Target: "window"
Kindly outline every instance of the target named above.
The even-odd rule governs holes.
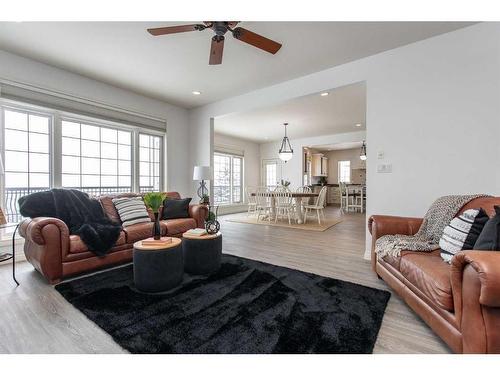
[[[274,160],[267,160],[263,162],[263,183],[267,188],[272,190],[276,188],[278,184],[278,178],[279,180],[278,171],[278,161]]]
[[[350,183],[351,176],[350,161],[339,161],[338,164],[338,180],[339,182]]]
[[[164,138],[161,133],[127,125],[19,103],[5,99],[0,99],[0,200],[4,214],[10,223],[21,220],[18,210],[18,199],[25,195],[55,187],[77,188],[91,194],[101,194],[140,191],[163,190],[163,150]]]
[[[132,191],[132,132],[77,122],[62,120],[62,187],[76,188],[92,194],[127,192]]]
[[[228,154],[216,153],[214,155],[214,185],[213,189],[214,195],[214,200],[216,204],[234,204],[242,202],[242,181],[243,161],[243,157]]]
[[[50,141],[51,121],[51,116],[33,112],[9,109],[5,109],[3,113],[4,151],[4,167],[5,173],[4,194],[4,205],[6,217],[9,222],[14,222],[20,219],[17,213],[17,201],[20,197],[37,191],[41,191],[50,188],[50,159],[51,145]]]
[[[160,176],[161,154],[161,138],[162,137],[144,134],[139,134],[139,192],[158,191],[160,190]]]

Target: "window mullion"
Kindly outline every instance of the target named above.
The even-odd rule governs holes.
[[[52,135],[51,138],[51,143],[49,146],[49,155],[51,166],[51,186],[58,188],[62,186],[62,121],[59,115],[57,114],[52,117],[51,131]]]

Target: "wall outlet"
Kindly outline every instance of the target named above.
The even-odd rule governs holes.
[[[377,167],[377,173],[392,173],[392,164],[378,164]]]

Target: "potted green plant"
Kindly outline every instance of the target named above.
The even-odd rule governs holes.
[[[144,195],[144,201],[145,205],[151,209],[154,215],[155,219],[153,230],[153,237],[156,241],[161,239],[161,231],[159,219],[159,213],[164,201],[167,197],[165,193],[155,192],[149,192]]]

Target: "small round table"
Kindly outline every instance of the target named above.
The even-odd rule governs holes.
[[[150,293],[161,292],[171,289],[177,286],[182,282],[184,270],[182,246],[181,239],[173,237],[171,242],[152,246],[152,245],[143,246],[141,241],[134,242],[133,259],[134,282],[137,289],[141,291]]]
[[[219,232],[213,235],[194,236],[184,233],[182,242],[184,257],[184,269],[187,273],[195,275],[204,275],[212,273],[216,271],[220,268],[222,251],[222,234]]]

